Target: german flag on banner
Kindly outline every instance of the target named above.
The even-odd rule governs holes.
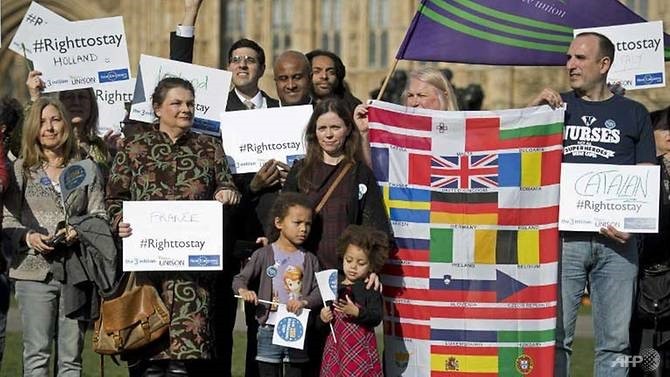
[[[370,137],[375,175],[379,179],[392,223],[398,249],[391,255],[383,273],[385,304],[385,356],[390,375],[417,376],[550,376],[553,363],[557,292],[558,246],[558,213],[563,111],[540,108],[486,112],[449,112],[414,109],[375,101],[369,110]]]

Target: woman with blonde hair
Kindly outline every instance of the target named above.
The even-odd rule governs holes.
[[[59,178],[64,169],[70,164],[81,160],[80,150],[74,130],[64,106],[59,100],[43,96],[33,103],[23,127],[21,150],[21,157],[14,162],[8,190],[5,198],[3,231],[11,243],[14,254],[9,275],[15,282],[15,290],[20,312],[23,334],[23,361],[24,375],[46,377],[49,373],[52,341],[56,341],[57,376],[76,377],[81,376],[84,335],[87,321],[92,315],[84,309],[91,306],[92,297],[75,296],[73,277],[67,273],[71,261],[76,259],[80,248],[77,232],[70,225],[60,228],[58,223],[67,218],[89,215],[101,218],[107,224],[101,173],[97,170],[91,183],[74,191],[62,202]]]
[[[405,105],[411,107],[416,107],[435,110],[459,111],[456,95],[453,87],[441,71],[430,67],[426,67],[421,69],[410,72],[407,86],[403,95]]]
[[[409,75],[409,79],[402,98],[405,106],[416,108],[435,110],[459,111],[459,108],[454,88],[441,71],[437,69],[429,67],[425,67],[417,70],[411,71]],[[353,114],[353,117],[361,136],[361,145],[362,159],[368,166],[372,167],[372,160],[369,140],[368,109],[368,104],[361,104],[356,107]]]

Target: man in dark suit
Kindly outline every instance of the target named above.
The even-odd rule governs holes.
[[[226,111],[232,111],[273,107],[278,107],[280,102],[270,97],[264,92],[259,89],[258,82],[264,73],[265,69],[265,55],[263,49],[254,41],[247,39],[240,39],[234,43],[229,50],[228,55],[228,70],[232,72],[232,80],[234,87],[229,95],[226,108]]]
[[[312,89],[311,72],[311,66],[306,56],[298,51],[290,50],[282,53],[276,60],[273,68],[277,94],[280,100],[281,106],[288,106],[314,104],[311,94]]]
[[[234,182],[242,194],[241,203],[235,208],[226,208],[224,215],[224,270],[217,283],[217,304],[214,315],[216,336],[216,358],[213,372],[218,376],[230,377],[234,326],[238,302],[231,289],[233,276],[239,272],[241,266],[260,245],[255,241],[264,236],[263,223],[271,205],[289,169],[288,165],[271,159],[256,173],[237,174],[233,175]],[[232,74],[233,87],[228,96],[226,111],[235,111],[279,107],[279,101],[269,96],[258,87],[258,83],[265,70],[265,52],[254,40],[241,39],[233,43],[228,52],[228,69]],[[170,42],[170,59],[191,63],[193,58],[194,26],[201,2],[197,0],[185,0],[185,12],[184,17],[176,32],[171,33]],[[255,359],[257,348],[256,336],[258,324],[255,318],[256,307],[247,303],[245,310],[247,328],[246,377],[258,377],[257,363]]]

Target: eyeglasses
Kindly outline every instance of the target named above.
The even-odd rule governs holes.
[[[241,56],[235,55],[230,58],[230,63],[240,64],[243,60],[246,64],[254,64],[258,63],[258,59],[256,57],[250,56]]]

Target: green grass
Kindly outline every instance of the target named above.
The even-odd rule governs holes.
[[[593,362],[593,339],[589,338],[575,338],[572,371],[572,376],[579,377],[583,377],[592,376]],[[0,371],[0,377],[15,377],[21,375],[21,333],[14,332],[7,334],[7,340],[4,358],[2,361],[2,367]],[[244,376],[244,351],[246,348],[246,340],[245,333],[241,332],[236,332],[235,337],[235,344],[233,354],[233,376]],[[86,339],[86,344],[84,354],[84,377],[95,377],[99,376],[99,356],[92,351],[90,343],[90,333],[88,333]],[[105,357],[105,377],[127,377],[127,370],[124,363],[121,367],[114,364],[110,358]]]
[[[7,333],[5,353],[0,371],[0,377],[14,377],[22,375],[21,353],[22,351],[21,336],[20,332]],[[91,332],[86,333],[86,342],[83,355],[83,377],[99,377],[100,356],[92,351],[91,340]],[[235,343],[233,353],[233,376],[244,376],[244,365],[246,345],[246,334],[242,332],[236,332],[235,337]],[[117,366],[109,357],[105,357],[105,377],[127,377],[128,373],[127,368],[125,363],[121,363],[121,366]]]
[[[571,370],[571,376],[578,377],[587,377],[593,375],[594,345],[594,338],[575,338],[573,345],[573,350]]]

